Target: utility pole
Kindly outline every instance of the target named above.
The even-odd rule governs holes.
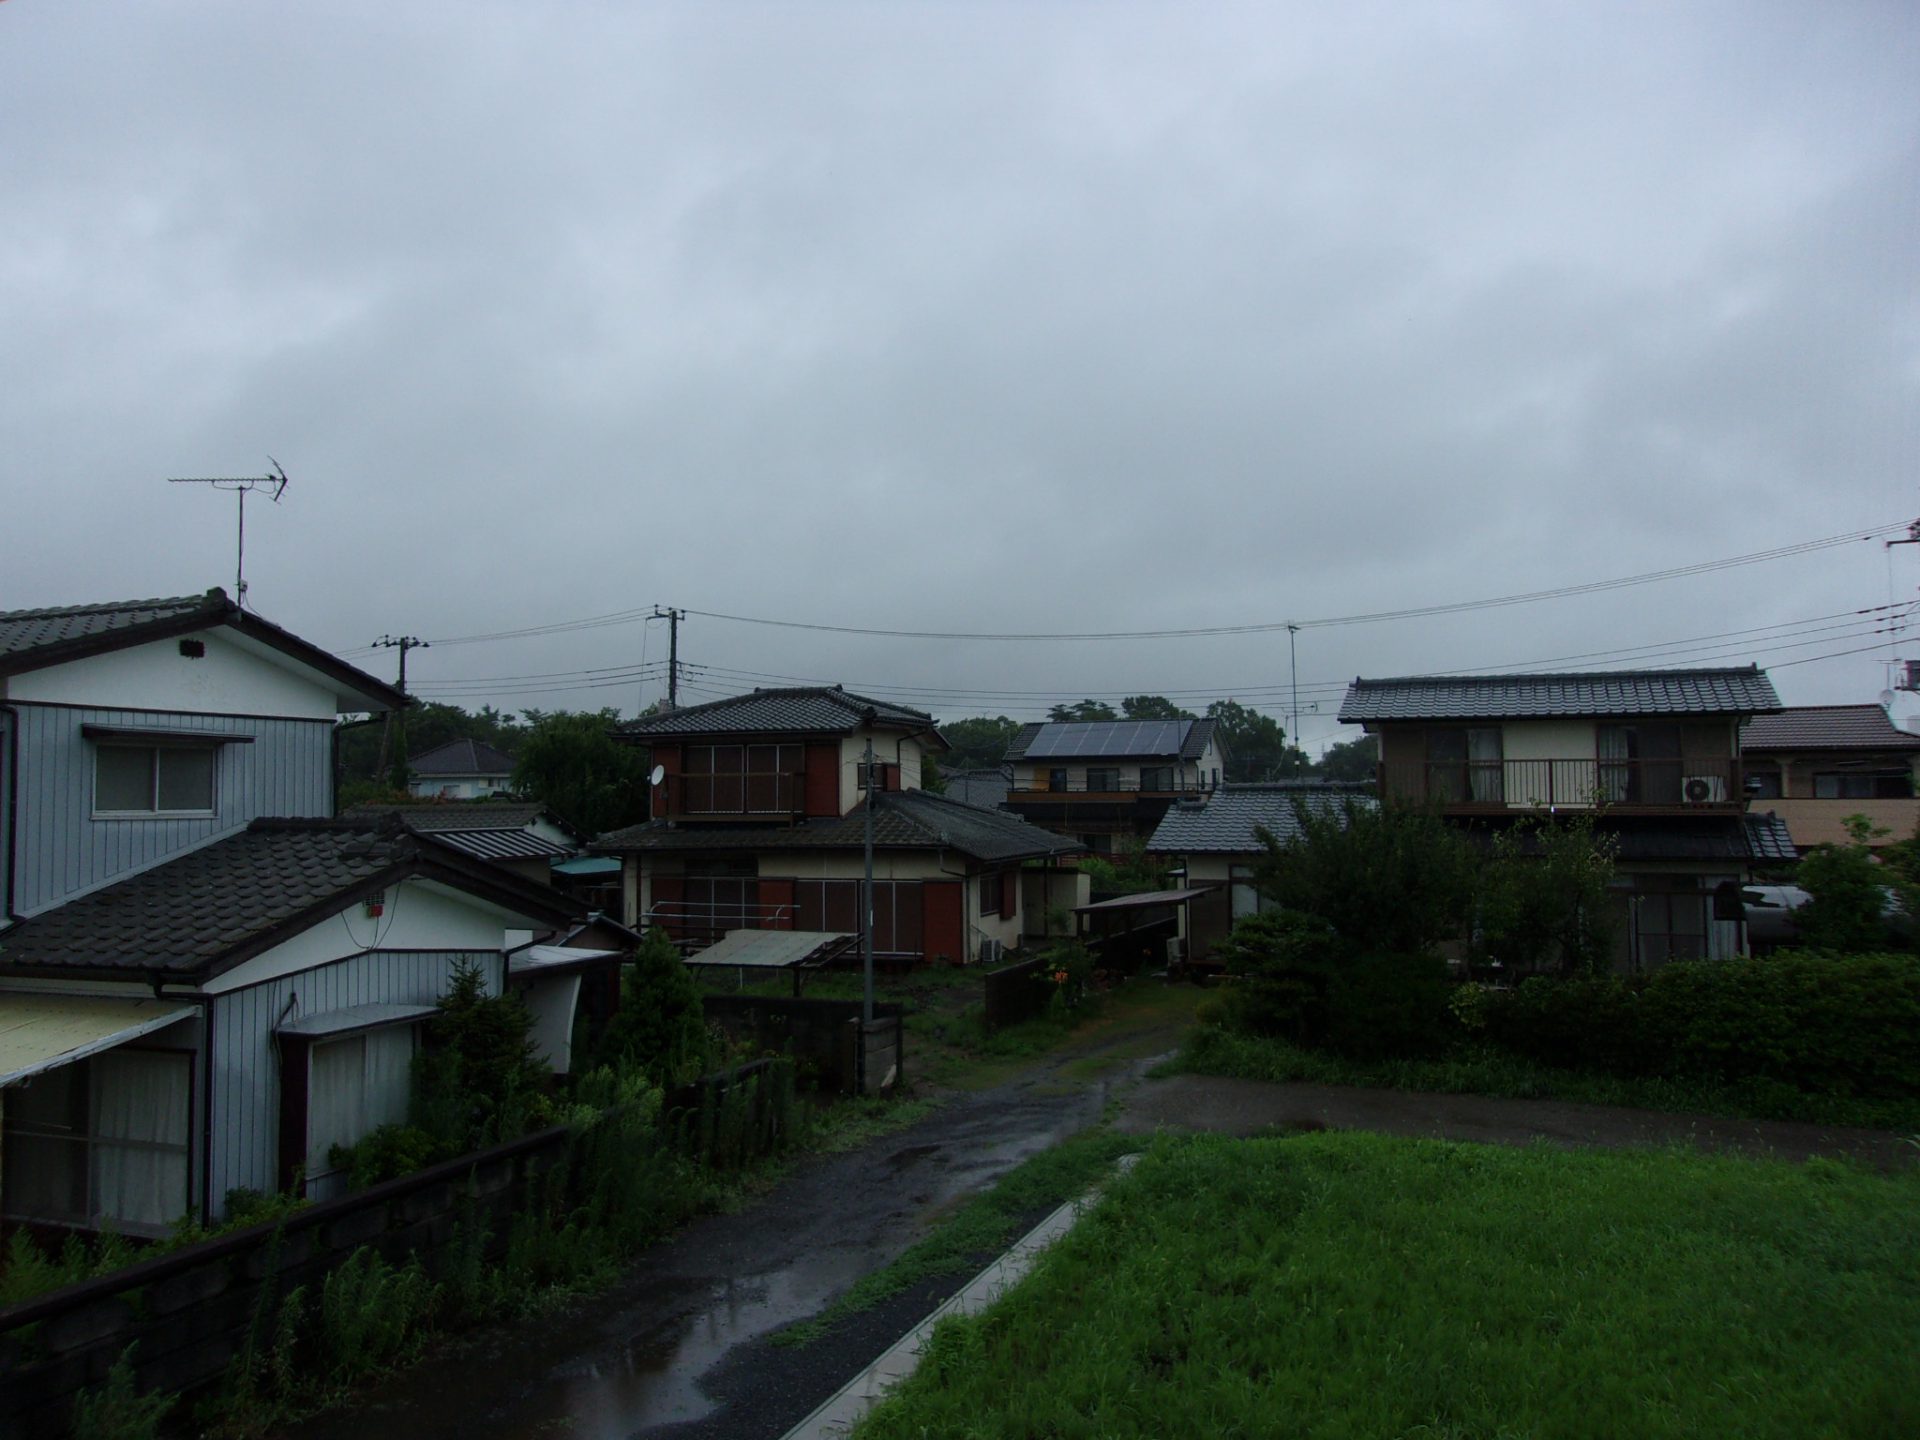
[[[656,605],[650,618],[666,618],[670,624],[670,646],[667,706],[669,710],[677,709],[677,685],[678,681],[677,636],[678,623],[687,614],[684,610],[668,607],[664,609]]]
[[[1295,637],[1300,627],[1291,621],[1286,626],[1289,636],[1290,676],[1291,697],[1288,730],[1283,742],[1282,761],[1284,766],[1284,747],[1289,744],[1299,749],[1297,734],[1298,719],[1297,666]]]
[[[381,745],[380,771],[388,774],[390,756],[392,761],[393,790],[404,790],[406,785],[406,764],[407,758],[404,711],[389,711]],[[397,687],[405,696],[407,657],[409,650],[430,647],[428,643],[415,637],[383,635],[373,643],[374,648],[397,648],[399,652]]]

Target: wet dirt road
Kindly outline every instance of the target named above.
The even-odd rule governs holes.
[[[1098,1122],[1109,1099],[1136,1083],[1150,1061],[1128,1061],[1093,1079],[1063,1079],[1062,1068],[1085,1064],[1090,1050],[1076,1047],[1006,1084],[952,1099],[917,1125],[847,1154],[804,1161],[768,1195],[739,1213],[704,1217],[641,1258],[618,1285],[559,1313],[515,1325],[419,1365],[344,1408],[287,1431],[298,1440],[409,1440],[565,1436],[572,1440],[612,1440],[616,1437],[780,1437],[967,1279],[949,1276],[838,1326],[824,1339],[799,1349],[771,1345],[771,1332],[815,1313],[857,1279],[893,1260],[955,1207],[1027,1158]],[[1118,1042],[1140,1043],[1138,1031],[1106,1038],[1093,1052]]]

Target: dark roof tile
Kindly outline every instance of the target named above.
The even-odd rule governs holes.
[[[472,739],[456,739],[408,760],[409,768],[421,776],[474,775],[511,775],[516,765],[514,757],[483,741]]]
[[[1741,728],[1742,751],[1851,749],[1896,751],[1920,749],[1920,735],[1897,728],[1881,706],[1874,704],[1838,706],[1792,707],[1775,714],[1755,717]]]
[[[1781,709],[1780,701],[1765,673],[1755,666],[1733,668],[1599,672],[1583,674],[1520,674],[1485,676],[1421,676],[1374,680],[1356,679],[1349,688],[1337,718],[1343,722],[1520,718],[1567,716],[1748,715]]]
[[[857,695],[836,686],[754,690],[747,694],[643,717],[617,727],[615,734],[640,740],[669,736],[809,734],[850,734],[860,729],[870,708],[879,727],[933,731],[933,719],[928,713]]]
[[[1147,844],[1148,851],[1169,854],[1206,853],[1255,853],[1264,850],[1256,832],[1263,828],[1284,844],[1300,834],[1297,805],[1315,814],[1341,814],[1348,805],[1373,807],[1370,785],[1311,781],[1227,784],[1196,801],[1177,801],[1169,807]]]

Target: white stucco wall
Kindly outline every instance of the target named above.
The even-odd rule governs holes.
[[[4,683],[6,698],[23,701],[204,714],[230,714],[330,720],[340,711],[335,690],[268,649],[247,645],[217,628],[186,637],[203,641],[207,652],[201,659],[182,657],[177,637],[81,659],[12,677]]]
[[[449,950],[498,952],[504,948],[510,920],[527,923],[524,917],[509,917],[492,904],[422,881],[408,881],[387,890],[382,916],[370,918],[361,903],[354,904],[262,954],[207,982],[204,991],[221,993],[292,974],[370,950]]]
[[[1559,808],[1587,808],[1599,784],[1595,724],[1592,720],[1541,720],[1508,723],[1502,727],[1505,798],[1511,807],[1526,807],[1551,801]]]

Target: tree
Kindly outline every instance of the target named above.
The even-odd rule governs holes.
[[[598,834],[645,818],[647,802],[647,765],[643,751],[615,740],[611,732],[620,715],[612,708],[596,712],[561,712],[540,715],[522,749],[513,780],[516,792],[545,805],[589,834]]]
[[[1021,727],[1018,722],[1002,715],[994,718],[975,717],[940,723],[939,730],[951,747],[942,761],[948,771],[997,767],[1004,761],[1008,747]]]
[[[1813,897],[1796,915],[1801,944],[1807,948],[1849,953],[1867,953],[1889,948],[1887,880],[1899,878],[1898,872],[1881,866],[1871,854],[1870,842],[1887,832],[1876,830],[1864,816],[1854,815],[1845,818],[1850,838],[1847,844],[1816,847],[1800,860],[1795,879]]]
[[[1563,822],[1544,818],[1523,820],[1495,837],[1481,872],[1477,910],[1482,951],[1488,958],[1516,971],[1554,967],[1568,974],[1594,974],[1605,969],[1610,956],[1615,913],[1608,896],[1618,841],[1597,831],[1591,812]]]
[[[622,967],[619,1006],[597,1048],[595,1063],[642,1071],[653,1084],[670,1087],[692,1081],[706,1069],[709,1043],[699,991],[673,942],[662,928],[650,928],[632,963]]]
[[[1062,723],[1111,721],[1120,718],[1111,706],[1103,702],[1090,699],[1083,699],[1071,704],[1056,704],[1049,709],[1049,722]]]
[[[533,1017],[518,994],[489,995],[479,965],[461,961],[427,1028],[428,1045],[415,1063],[414,1112],[417,1125],[458,1154],[523,1133],[530,1120],[545,1113],[544,1075],[529,1037]]]
[[[1155,695],[1140,695],[1123,698],[1121,707],[1123,718],[1134,720],[1176,720],[1197,718],[1193,713],[1177,706],[1166,698]]]
[[[1321,778],[1331,781],[1354,782],[1370,782],[1376,780],[1379,750],[1378,737],[1366,735],[1350,740],[1338,742],[1328,748],[1315,768]]]
[[[1261,895],[1281,907],[1319,917],[1331,925],[1350,954],[1381,953],[1425,954],[1463,933],[1473,899],[1474,858],[1467,841],[1432,809],[1393,804],[1371,805],[1355,797],[1338,807],[1314,808],[1295,803],[1299,835],[1285,846],[1263,832],[1267,853],[1255,869]]]
[[[1309,759],[1297,746],[1290,744],[1280,723],[1230,698],[1210,703],[1206,716],[1214,721],[1226,751],[1225,778],[1230,781],[1267,781],[1303,775],[1309,770]]]

